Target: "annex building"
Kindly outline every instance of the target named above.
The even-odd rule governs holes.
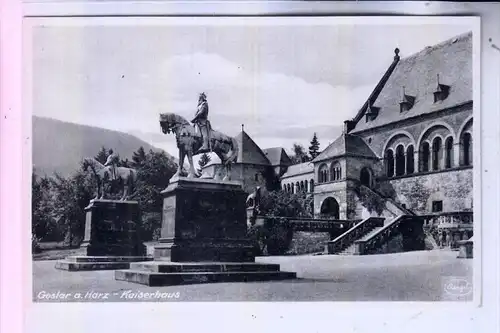
[[[344,121],[344,132],[311,162],[293,165],[283,148],[260,149],[243,129],[237,138],[240,148],[238,162],[233,169],[233,178],[239,179],[247,192],[253,191],[256,186],[264,186],[273,177],[278,177],[280,189],[293,193],[304,191],[314,196],[314,216],[338,219],[364,219],[371,216],[393,217],[406,213],[438,217],[433,221],[442,225],[444,230],[452,228],[454,239],[469,239],[472,235],[473,182],[473,99],[472,64],[472,33],[467,33],[427,48],[406,58],[401,58],[397,49],[385,73],[354,117]],[[212,164],[206,167],[216,169],[217,165]],[[443,238],[449,237],[444,231]]]

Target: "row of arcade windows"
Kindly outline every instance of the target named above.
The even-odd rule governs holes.
[[[435,137],[431,144],[426,141],[422,143],[419,153],[419,172],[437,171],[454,167],[454,143],[452,137],[448,137],[443,144],[441,137]],[[415,172],[414,159],[414,150],[413,145],[409,145],[405,150],[403,146],[398,144],[395,155],[392,149],[387,150],[384,157],[386,173],[388,177],[407,175]],[[466,132],[462,136],[460,144],[460,166],[471,166],[473,160],[472,141],[472,137],[470,133]]]
[[[310,179],[312,180],[306,181],[308,180],[298,181],[294,184],[294,183],[283,184],[282,189],[287,192],[294,193],[305,192],[310,193],[314,192],[314,180]]]

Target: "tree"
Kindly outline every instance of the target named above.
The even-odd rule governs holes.
[[[127,157],[125,160],[120,160],[118,164],[118,166],[130,168],[132,164],[128,159]]]
[[[316,133],[314,133],[313,137],[310,143],[309,152],[310,157],[313,159],[317,156],[319,155],[319,150],[320,144],[318,139]]]
[[[52,196],[50,183],[50,179],[48,177],[38,178],[33,171],[32,178],[32,233],[35,239],[47,241],[55,241],[59,240],[60,233],[53,217],[52,201]]]
[[[211,157],[207,153],[203,153],[203,154],[198,162],[199,166],[198,170],[197,168],[197,173],[199,174],[203,173],[202,172],[203,167],[207,165],[211,160]]]
[[[158,214],[154,214],[162,211],[163,199],[161,193],[168,185],[170,179],[176,171],[176,165],[168,155],[164,152],[155,152],[151,150],[146,155],[141,167],[138,170],[138,182],[135,193],[135,199],[139,201],[140,206],[143,213],[143,239],[151,239],[161,227],[161,218]]]
[[[108,156],[109,156],[109,151],[103,146],[94,158],[96,160],[102,164],[105,164]]]
[[[294,143],[292,148],[293,154],[291,158],[293,164],[298,164],[306,162],[310,160],[310,159],[303,146],[299,144],[295,143]]]
[[[133,168],[139,168],[142,166],[146,159],[146,153],[142,145],[137,151],[133,153],[132,158],[132,162],[131,164]]]
[[[65,243],[70,246],[78,245],[83,238],[85,222],[85,208],[89,203],[93,196],[95,190],[89,174],[80,171],[66,178],[56,174],[51,180],[51,186],[54,190],[53,197],[53,210],[58,226],[61,231],[65,233]]]

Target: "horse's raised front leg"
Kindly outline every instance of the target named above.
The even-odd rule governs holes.
[[[194,178],[196,177],[196,173],[194,168],[193,157],[193,152],[191,151],[187,151],[189,166],[189,172],[187,176],[187,178]]]

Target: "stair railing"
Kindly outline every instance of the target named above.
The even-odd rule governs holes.
[[[362,221],[339,236],[333,240],[327,243],[327,252],[330,254],[335,254],[340,252],[349,246],[353,244],[356,240],[365,235],[376,227],[383,227],[385,219],[380,217],[371,217]]]
[[[419,217],[417,216],[401,215],[396,218],[390,222],[368,238],[364,240],[359,240],[355,241],[355,251],[354,253],[358,255],[373,254],[385,244],[400,232],[399,228],[400,224],[410,220],[419,219]]]

